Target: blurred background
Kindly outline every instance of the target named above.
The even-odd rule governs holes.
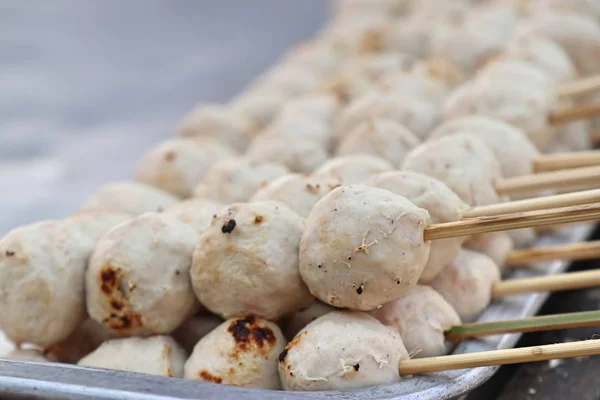
[[[17,225],[48,218],[61,218],[77,210],[84,200],[102,183],[130,178],[138,156],[153,143],[172,135],[174,125],[196,103],[202,101],[226,101],[269,66],[290,46],[314,33],[324,23],[328,3],[323,0],[256,0],[250,1],[210,0],[108,0],[89,2],[74,0],[33,1],[21,0],[0,0],[0,236]]]

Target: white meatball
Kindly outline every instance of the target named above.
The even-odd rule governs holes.
[[[431,176],[443,182],[458,195],[465,202],[471,206],[477,206],[500,203],[499,198],[493,186],[493,182],[501,176],[500,167],[491,150],[482,140],[471,134],[456,134],[424,143],[407,155],[404,162],[404,169]]]
[[[381,89],[387,92],[391,92],[400,93],[404,95],[440,104],[450,91],[450,87],[443,81],[424,74],[416,73],[412,71],[402,71],[392,74],[386,75],[378,84]]]
[[[555,41],[567,52],[581,76],[591,75],[600,72],[600,27],[595,19],[591,16],[558,10],[535,13],[533,17],[526,20],[519,31],[517,36],[543,36]]]
[[[570,58],[563,48],[555,42],[543,36],[538,36],[532,35],[528,36],[518,37],[511,41],[504,49],[502,56],[504,58],[528,61],[536,65],[543,70],[557,82],[564,82],[572,80],[578,76],[574,65]]]
[[[88,318],[71,333],[67,338],[44,349],[45,356],[51,361],[66,363],[76,363],[82,358],[93,351],[104,342],[115,337],[115,334],[109,331],[101,324],[89,318]]]
[[[372,176],[365,185],[387,190],[397,195],[405,197],[417,206],[428,211],[431,217],[431,223],[455,222],[460,219],[463,211],[469,208],[447,185],[431,177],[408,171],[393,171]],[[432,241],[428,260],[419,280],[421,282],[427,282],[431,280],[447,265],[453,261],[459,252],[465,237],[459,237]]]
[[[329,125],[334,122],[333,121],[340,108],[340,104],[336,97],[332,95],[320,93],[312,93],[291,100],[284,105],[280,114],[273,123],[284,121],[294,116],[300,116],[309,117]]]
[[[273,200],[278,201],[286,205],[303,217],[307,217],[311,210],[318,200],[335,188],[341,185],[341,181],[337,178],[331,177],[321,177],[299,174],[285,175],[273,181],[260,189],[256,193],[250,200],[250,202]]]
[[[470,249],[475,250],[488,256],[493,260],[497,267],[501,268],[504,266],[506,258],[511,251],[514,250],[514,244],[510,235],[506,232],[495,232],[491,233],[470,236],[464,245]]]
[[[556,131],[549,123],[548,117],[555,104],[555,96],[551,87],[528,84],[510,79],[478,79],[461,88],[458,95],[450,96],[444,107],[444,119],[448,120],[467,115],[482,115],[502,120],[522,129],[533,143],[540,149],[545,148],[554,138]]]
[[[279,374],[283,388],[287,390],[312,391],[349,389],[394,382],[400,379],[398,369],[399,362],[409,357],[399,334],[391,328],[387,327],[374,318],[362,312],[350,311],[335,311],[327,314],[313,321],[301,331],[296,336],[286,347],[279,359]]]
[[[425,139],[433,127],[437,125],[440,118],[440,109],[436,103],[412,97],[396,92],[372,91],[349,104],[340,114],[336,124],[336,136],[339,141],[351,132],[357,125],[366,120],[374,118],[383,118],[390,119],[404,126],[421,139]]]
[[[315,301],[313,304],[306,308],[296,312],[284,318],[281,322],[285,336],[290,340],[292,340],[296,334],[314,320],[328,313],[340,310],[319,301]]]
[[[177,138],[164,141],[154,146],[141,157],[137,164],[135,177],[137,181],[162,189],[176,196],[184,198],[190,196],[195,186],[199,183],[210,168],[215,162],[236,156],[234,152],[220,143],[213,139],[189,139]]]
[[[18,360],[24,361],[43,362],[49,361],[44,357],[44,355],[37,350],[33,349],[15,349],[8,353],[0,357],[0,358]]]
[[[87,367],[102,368],[149,374],[161,376],[182,378],[186,356],[185,351],[169,336],[154,336],[145,338],[132,337],[128,338],[114,339],[105,342],[97,349],[79,361],[78,365]]]
[[[275,201],[235,204],[220,211],[209,227],[200,237],[194,253],[191,277],[195,293],[203,304],[211,311],[225,318],[254,315],[270,320],[274,320],[288,313],[296,311],[311,304],[313,299],[300,277],[298,269],[298,252],[300,240],[304,226],[304,219],[283,204]]]
[[[137,182],[130,182],[124,181],[106,184],[101,187],[87,200],[81,209],[83,211],[110,211],[128,214],[135,216],[148,212],[160,212],[176,203],[180,200],[170,194],[159,189]]]
[[[165,212],[165,214],[176,218],[185,223],[190,225],[200,235],[210,224],[215,214],[224,207],[224,204],[215,201],[202,198],[193,198],[181,202],[169,208]]]
[[[338,187],[317,202],[309,215],[300,245],[300,273],[313,295],[332,306],[363,310],[370,310],[398,297],[410,286],[417,282],[427,262],[431,245],[423,241],[423,232],[431,220],[427,211],[419,208],[405,198],[386,190],[360,185]]]
[[[175,330],[172,334],[173,338],[183,347],[185,351],[191,354],[194,347],[201,339],[218,326],[222,324],[223,320],[213,315],[196,315],[188,319]]]
[[[533,246],[537,238],[537,234],[535,229],[531,228],[525,228],[521,229],[517,229],[504,232],[509,236],[513,243],[513,247],[520,249],[528,248]],[[506,258],[504,256],[504,261]]]
[[[256,317],[247,317],[242,319],[231,319],[224,322],[209,333],[197,343],[184,368],[184,378],[192,380],[245,387],[269,389],[276,390],[281,388],[277,368],[279,354],[283,351],[287,342],[280,329],[276,324]]]
[[[349,185],[362,183],[373,175],[384,172],[394,170],[393,166],[387,161],[381,158],[370,155],[362,154],[356,154],[332,158],[320,166],[313,174],[318,177],[334,177],[338,179],[345,185]]]
[[[106,233],[121,223],[127,221],[133,217],[127,214],[109,211],[101,211],[83,211],[75,213],[66,219],[67,222],[71,223],[77,227],[77,229],[91,241],[93,245]]]
[[[238,151],[244,151],[252,138],[256,133],[256,126],[250,119],[230,107],[216,104],[199,104],[181,121],[178,127],[178,135],[186,137],[198,137],[213,138]]]
[[[248,159],[257,162],[266,162],[277,163],[286,166],[291,172],[310,173],[317,167],[327,160],[328,156],[326,150],[321,144],[307,140],[300,139],[292,140],[289,138],[266,134],[263,134],[256,137],[248,149],[246,155]]]
[[[285,139],[289,141],[303,140],[313,142],[325,149],[331,148],[333,140],[333,131],[330,123],[324,120],[317,115],[313,115],[307,114],[307,111],[295,111],[283,111],[269,126],[262,135],[280,139]]]
[[[533,173],[533,162],[541,154],[528,138],[523,131],[503,121],[483,116],[467,116],[450,120],[437,127],[430,135],[430,140],[460,133],[468,133],[476,135],[485,142],[485,143],[494,154],[499,164],[504,177],[510,177],[524,175]]]
[[[448,302],[437,292],[429,286],[415,285],[399,298],[391,302],[384,304],[382,308],[373,311],[372,315],[385,325],[391,327],[399,332],[406,348],[413,356],[413,358],[441,356],[447,354],[451,345],[445,341],[445,332],[454,326],[461,324],[460,317]]]
[[[491,294],[493,285],[500,280],[500,271],[492,259],[484,254],[469,250],[463,249],[451,265],[448,265],[429,285],[443,296],[446,300],[456,311],[463,322],[470,322],[477,318],[489,304],[491,300]]]
[[[234,98],[230,104],[234,111],[243,115],[251,120],[256,124],[258,128],[264,128],[274,119],[288,99],[288,95],[276,89],[259,89],[261,88],[245,92]]]
[[[564,152],[581,151],[588,150],[593,147],[590,135],[590,121],[583,120],[579,121],[575,121],[560,127],[558,134],[553,143],[548,147],[548,153]]]
[[[285,175],[290,172],[283,165],[268,162],[254,161],[243,158],[235,158],[216,163],[207,173],[202,181],[194,191],[194,196],[219,202],[226,204],[246,201],[259,189],[275,179]]]
[[[146,335],[170,333],[197,309],[198,305],[191,287],[189,275],[193,252],[198,236],[193,228],[173,217],[161,214],[147,213],[118,226],[102,237],[98,242],[90,260],[86,276],[86,287],[87,309],[90,317],[116,333],[127,335]]]
[[[286,64],[276,65],[259,77],[255,84],[263,88],[277,89],[289,96],[299,96],[313,90],[319,83],[323,74],[315,69],[308,69],[303,65],[297,65],[290,63]]]
[[[473,71],[499,52],[512,34],[517,22],[517,15],[510,7],[498,4],[493,6],[482,6],[473,8],[465,14],[463,18],[455,19],[453,23],[436,25],[431,40],[432,54],[436,57],[449,59],[459,65],[467,71]]]
[[[386,160],[396,167],[400,166],[406,154],[420,143],[419,139],[405,127],[389,119],[375,119],[365,121],[358,125],[346,136],[341,141],[335,153],[339,156],[358,154],[366,154],[376,156]]]
[[[85,318],[84,276],[87,262],[93,247],[92,240],[78,230],[73,222],[48,220],[13,229],[0,240],[0,326],[7,336],[16,344],[29,342],[42,346],[53,344],[66,338]]]

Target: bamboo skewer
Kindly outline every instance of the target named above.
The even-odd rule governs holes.
[[[431,225],[424,230],[424,240],[426,241],[485,233],[532,227],[562,224],[587,221],[600,219],[600,203],[595,203],[568,207],[556,208],[557,209],[534,211],[488,217],[481,217],[452,222],[436,224]]]
[[[600,143],[600,130],[594,130],[590,132],[590,139],[591,143],[596,144]]]
[[[600,150],[590,150],[588,151],[584,151],[560,153],[543,155],[534,160],[533,167],[535,172],[540,172],[565,169],[574,168],[578,168],[587,166],[600,165]]]
[[[534,292],[552,292],[586,288],[600,286],[600,270],[587,271],[567,273],[529,278],[524,278],[501,281],[493,285],[492,290],[492,297],[495,298],[504,296]]]
[[[600,89],[600,75],[596,75],[588,77],[579,79],[561,84],[555,91],[556,95],[560,97],[570,97],[587,94]]]
[[[481,337],[504,333],[518,333],[533,332],[584,327],[600,326],[600,311],[586,311],[542,316],[538,316],[501,321],[467,323],[455,326],[445,332],[445,338],[450,341],[456,341],[464,339]]]
[[[590,105],[583,105],[574,107],[564,110],[555,111],[551,112],[548,116],[548,120],[551,125],[562,125],[571,122],[583,119],[595,117],[600,115],[600,104],[592,104]]]
[[[487,351],[472,353],[404,360],[399,362],[399,372],[401,376],[468,368],[522,363],[526,362],[545,361],[553,359],[569,358],[596,355],[600,355],[600,339],[592,339],[592,340],[509,349]]]
[[[544,248],[536,248],[513,251],[509,253],[505,261],[505,267],[521,267],[534,265],[537,263],[554,260],[566,260],[573,261],[600,258],[600,241],[591,241],[587,242],[557,246],[551,246]]]
[[[513,201],[485,206],[475,207],[468,210],[462,213],[462,218],[470,218],[486,216],[492,216],[505,214],[563,207],[600,202],[600,188],[594,190],[590,190],[530,199]]]
[[[529,194],[550,189],[565,189],[582,188],[591,189],[600,187],[600,166],[585,167],[576,168],[559,171],[553,171],[502,179],[496,182],[495,187],[496,192],[500,195]]]

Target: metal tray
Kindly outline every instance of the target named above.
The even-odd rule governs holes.
[[[240,388],[132,373],[85,368],[70,365],[49,363],[36,363],[6,360],[0,360],[0,397],[42,399],[125,399],[148,400],[203,399],[297,399],[301,398],[352,399],[365,399],[439,400],[455,398],[473,389],[492,376],[498,367],[490,367],[453,371],[407,378],[396,383],[348,391],[310,392],[282,392]],[[524,295],[510,296],[489,306],[479,320],[492,320],[516,318],[535,315],[549,294],[543,293],[533,293]],[[521,334],[505,334],[478,340],[462,341],[453,353],[473,352],[514,347]],[[542,237],[537,243],[541,246],[574,243],[587,239],[593,231],[594,224],[573,225],[560,232]],[[555,274],[565,271],[570,266],[568,262],[555,261],[536,268],[512,271],[508,278]]]

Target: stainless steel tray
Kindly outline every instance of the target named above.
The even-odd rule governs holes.
[[[141,400],[176,399],[296,399],[300,398],[371,399],[435,400],[454,398],[469,391],[485,381],[496,371],[497,367],[476,368],[414,377],[396,383],[349,391],[311,392],[282,392],[248,389],[139,374],[84,368],[69,365],[48,363],[34,363],[4,360],[0,360],[0,397],[20,398],[69,399],[137,399]],[[509,297],[493,303],[479,319],[480,321],[523,317],[536,314],[548,295],[544,292]],[[520,334],[506,334],[487,338],[483,340],[462,341],[454,352],[461,353],[514,347]],[[544,246],[580,242],[589,237],[594,228],[593,224],[571,226],[558,234],[545,236],[539,240],[538,245]],[[508,277],[512,278],[559,273],[566,270],[570,263],[556,261],[536,268],[513,271]]]

